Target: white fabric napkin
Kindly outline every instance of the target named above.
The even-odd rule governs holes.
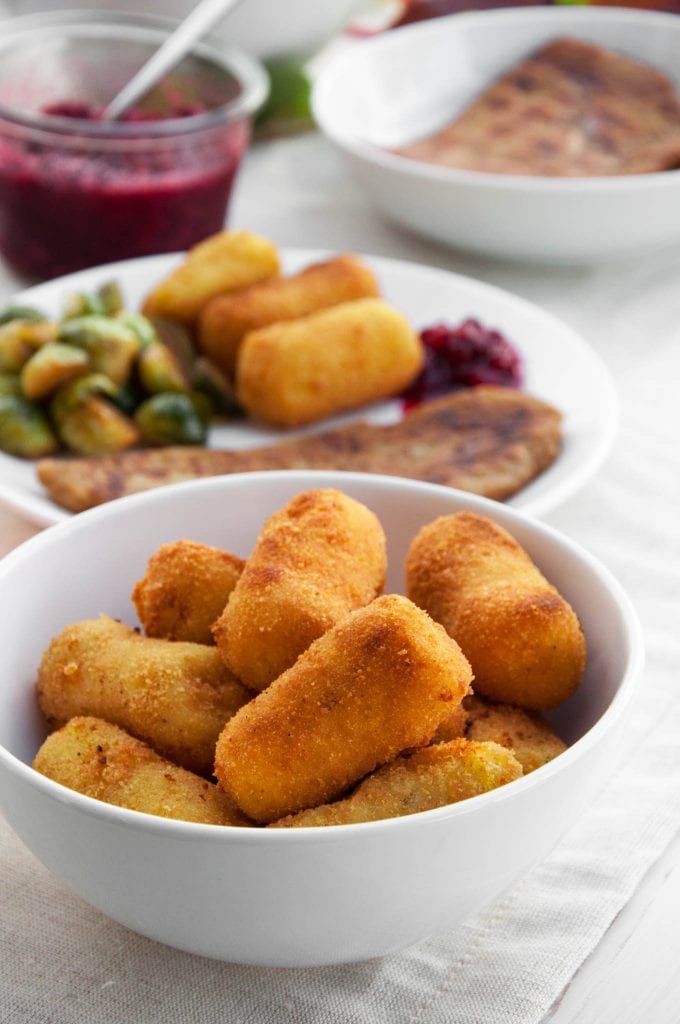
[[[538,1024],[680,827],[680,696],[677,685],[680,651],[677,621],[680,557],[680,492],[677,469],[677,421],[672,383],[680,380],[680,347],[673,336],[652,347],[619,378],[623,423],[616,449],[598,477],[549,520],[585,545],[615,572],[634,600],[642,620],[648,648],[647,663],[621,755],[604,792],[548,858],[493,905],[452,932],[390,957],[357,965],[307,970],[258,969],[227,965],[184,954],[139,937],[90,908],[50,876],[4,825],[0,829],[0,1016],[1,1023],[54,1022],[60,1024],[168,1024],[189,1021],[241,1024],[448,1024]]]

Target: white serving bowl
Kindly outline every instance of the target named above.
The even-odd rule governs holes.
[[[547,852],[590,803],[614,767],[620,736],[642,662],[641,631],[628,600],[612,576],[582,549],[547,526],[499,504],[439,486],[373,475],[294,471],[246,474],[207,479],[154,490],[94,509],[32,538],[0,563],[0,648],[3,653],[3,684],[0,690],[0,809],[27,846],[55,874],[93,906],[137,932],[184,950],[233,962],[281,966],[306,966],[370,959],[455,927],[464,917],[489,902]],[[66,624],[106,613],[135,625],[129,594],[152,552],[162,543],[185,537],[248,555],[263,519],[301,491],[318,486],[336,486],[371,507],[382,521],[388,538],[389,590],[403,591],[402,568],[406,550],[417,530],[438,515],[466,509],[490,516],[512,532],[577,609],[590,646],[586,678],[576,696],[553,716],[570,748],[550,764],[506,787],[458,804],[404,818],[333,828],[269,830],[208,826],[163,819],[104,804],[71,791],[34,772],[29,763],[45,734],[33,687],[42,650]]]
[[[496,174],[443,168],[394,155],[386,151],[429,134],[450,121],[499,75],[543,43],[563,34],[608,47],[655,66],[680,87],[680,19],[676,15],[627,9],[566,6],[507,9],[459,14],[401,28],[345,49],[321,68],[313,92],[313,109],[320,128],[339,149],[360,185],[385,216],[420,234],[453,247],[499,257],[555,263],[577,263],[624,258],[680,243],[680,171],[601,178],[552,178]]]
[[[215,28],[215,37],[263,59],[284,58],[301,58],[311,55],[335,33],[341,30],[357,0],[249,0],[245,0]],[[158,15],[183,20],[196,5],[196,0],[165,0],[161,6],[157,0],[68,0],[68,8],[77,10],[111,11],[129,13]],[[5,0],[5,6],[15,14],[62,10],[65,5],[61,0]]]

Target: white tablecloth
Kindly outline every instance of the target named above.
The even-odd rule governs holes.
[[[587,547],[614,572],[632,597],[642,621],[648,650],[647,664],[623,753],[606,791],[551,855],[491,908],[452,933],[385,959],[359,965],[303,971],[241,968],[182,954],[139,937],[95,912],[48,875],[5,826],[0,831],[0,1023],[98,1024],[197,1021],[236,1024],[383,1024],[536,1024],[550,1014],[562,991],[680,828],[680,643],[678,625],[680,578],[680,503],[677,392],[680,381],[680,250],[610,267],[554,269],[493,262],[446,251],[393,228],[369,208],[324,141],[314,134],[260,145],[250,155],[235,194],[230,225],[258,231],[282,245],[347,250],[411,259],[465,273],[511,290],[545,307],[588,338],[610,369],[617,386],[622,411],[621,431],[613,452],[595,479],[547,520]],[[32,529],[10,517],[0,517],[2,552]],[[7,274],[0,278],[0,299],[8,296],[15,284]]]

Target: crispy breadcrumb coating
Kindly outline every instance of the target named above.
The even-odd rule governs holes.
[[[528,711],[508,704],[493,703],[475,695],[464,699],[464,708],[469,720],[464,734],[468,739],[480,741],[493,741],[511,750],[521,765],[525,775],[547,763],[564,751],[567,747],[541,713]]]
[[[219,825],[245,825],[250,824],[228,798],[217,786],[161,757],[146,744],[134,738],[118,727],[98,718],[82,716],[74,718],[46,739],[35,756],[33,767],[43,775],[71,789],[104,802],[162,817]]]
[[[379,295],[380,290],[374,273],[354,256],[345,254],[309,265],[296,274],[272,278],[239,291],[215,297],[202,310],[197,329],[198,344],[202,351],[230,377],[234,374],[240,342],[247,332],[276,323],[293,320],[319,310],[364,297]]]
[[[132,600],[143,629],[147,636],[171,640],[180,640],[203,644],[214,644],[211,627],[222,612],[244,566],[243,560],[221,549],[183,539],[162,545],[149,559],[144,576],[136,583],[132,593]]]
[[[465,512],[441,517],[422,528],[411,545],[406,561],[407,593],[455,638],[473,666],[475,691],[493,700],[536,710],[554,707],[571,697],[581,682],[586,660],[586,642],[575,611],[543,575],[511,535],[488,518]]]
[[[261,691],[290,666],[311,643],[353,610],[368,603],[383,590],[386,568],[385,536],[376,515],[364,505],[337,490],[329,488],[303,491],[267,520],[222,615],[215,624],[213,634],[226,664],[246,686]]]
[[[52,727],[63,726],[71,717],[87,715],[103,718],[151,744],[156,751],[181,766],[201,774],[211,775],[216,740],[225,723],[251,696],[226,667],[215,648],[197,644],[144,637],[122,623],[102,614],[98,619],[69,625],[48,646],[40,665],[37,686],[40,707]]]
[[[494,789],[522,776],[521,766],[511,752],[494,742],[476,742],[463,739],[455,739],[448,743],[438,744],[395,759],[370,775],[346,798],[285,817],[269,826],[278,828],[351,824],[408,815],[455,803]]]
[[[229,721],[217,742],[215,772],[220,783],[249,817],[264,823],[338,797],[362,777],[405,750],[429,744],[437,728],[469,690],[471,669],[455,642],[422,611],[401,595],[387,595],[356,611],[315,641],[293,666]]]

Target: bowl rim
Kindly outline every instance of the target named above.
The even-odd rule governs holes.
[[[318,71],[313,83],[311,103],[315,119],[321,130],[333,143],[363,163],[405,179],[485,190],[507,189],[514,193],[589,193],[634,192],[654,186],[658,189],[676,188],[680,175],[680,169],[625,175],[552,177],[524,174],[506,174],[445,167],[404,157],[361,139],[355,132],[337,126],[334,110],[335,97],[344,93],[337,85],[353,80],[353,64],[372,52],[378,55],[409,45],[414,38],[456,31],[478,23],[501,31],[506,24],[554,24],[565,28],[583,23],[628,24],[642,28],[651,24],[676,34],[680,33],[680,20],[676,14],[660,11],[630,8],[577,6],[566,4],[564,6],[507,8],[477,11],[465,11],[403,26],[361,41],[361,47],[351,47],[337,53]]]
[[[244,50],[234,46],[218,46],[204,41],[194,45],[190,53],[232,75],[240,88],[237,97],[203,112],[181,117],[170,117],[154,120],[101,122],[79,118],[23,112],[0,102],[0,120],[17,129],[27,129],[36,134],[63,139],[75,138],[81,146],[88,141],[131,141],[182,136],[247,118],[258,110],[268,96],[270,85],[269,76],[262,62]],[[5,49],[10,48],[25,38],[31,39],[60,30],[100,38],[130,31],[139,34],[140,39],[158,46],[178,24],[180,20],[159,15],[126,13],[107,10],[65,10],[61,11],[45,11],[3,19],[0,37],[0,58]]]
[[[259,843],[263,834],[273,837],[264,842],[283,843],[327,842],[342,836],[354,841],[394,829],[410,829],[482,812],[486,806],[511,799],[513,794],[539,787],[574,761],[585,755],[619,720],[632,701],[644,663],[644,644],[641,625],[631,600],[612,572],[578,543],[543,521],[490,499],[440,485],[376,474],[323,470],[276,470],[233,474],[180,482],[121,498],[88,510],[32,536],[0,560],[0,588],[8,575],[21,570],[22,564],[92,523],[114,519],[122,533],[121,518],[144,504],[172,504],[176,495],[193,491],[207,499],[212,491],[219,492],[224,485],[237,489],[245,482],[255,487],[266,480],[289,482],[296,487],[334,486],[341,490],[343,483],[376,486],[397,492],[405,490],[433,496],[446,496],[479,513],[499,520],[511,533],[513,525],[527,526],[583,563],[606,586],[623,621],[629,641],[629,656],[621,682],[609,706],[591,727],[553,761],[504,786],[460,802],[405,816],[344,825],[270,829],[196,823],[156,816],[106,803],[77,792],[42,775],[0,744],[0,768],[52,799],[113,825],[165,835],[174,841],[206,839],[219,842]]]

